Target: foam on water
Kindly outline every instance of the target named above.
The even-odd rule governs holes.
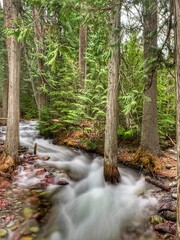
[[[48,232],[45,233],[45,239],[58,240],[93,240],[118,240],[125,233],[140,226],[147,217],[151,206],[155,206],[157,203],[156,199],[147,195],[143,195],[145,188],[144,178],[140,178],[137,182],[133,179],[129,180],[128,175],[122,176],[122,183],[116,186],[111,186],[104,183],[103,179],[102,168],[98,170],[89,174],[87,178],[76,184],[75,189],[71,185],[60,188],[54,197],[54,206],[48,224]],[[65,225],[68,228],[64,228]]]
[[[119,168],[122,178],[120,184],[113,186],[106,184],[103,177],[103,157],[91,157],[80,152],[76,152],[68,148],[53,145],[51,141],[40,138],[36,138],[38,133],[35,129],[36,124],[32,122],[21,124],[21,144],[28,146],[32,151],[35,141],[38,145],[38,155],[49,155],[51,160],[45,161],[38,160],[37,163],[43,166],[49,166],[57,169],[56,173],[56,181],[63,180],[67,180],[70,185],[61,186],[54,184],[49,186],[47,190],[54,193],[52,196],[53,207],[48,218],[49,219],[38,239],[55,240],[124,240],[126,235],[130,236],[132,232],[136,232],[139,227],[143,231],[142,225],[147,218],[150,212],[157,204],[157,200],[150,195],[143,177],[138,177],[130,172],[126,169]],[[29,173],[22,168],[24,167],[19,167],[19,172],[17,178],[17,185],[24,187],[28,187],[38,183],[44,178],[47,173],[36,176],[37,169],[33,171],[33,165],[30,165],[31,170]],[[65,171],[68,175],[61,173],[59,170]],[[127,239],[133,239],[130,237]]]

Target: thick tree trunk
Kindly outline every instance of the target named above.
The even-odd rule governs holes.
[[[86,62],[85,58],[86,46],[87,33],[87,29],[86,26],[82,25],[80,25],[79,34],[79,64],[80,78],[81,86],[83,87],[85,86],[86,70]]]
[[[177,239],[180,239],[180,4],[179,0],[176,0],[174,1],[175,5],[175,29],[175,35],[176,55],[176,129],[177,147],[177,211]]]
[[[44,39],[44,31],[41,21],[40,23],[40,19],[41,19],[39,10],[35,7],[33,7],[33,11],[34,27],[35,34],[36,52],[38,57],[37,62],[37,71],[39,76],[38,79],[36,86],[36,90],[35,88],[32,90],[37,92],[34,92],[34,96],[38,97],[37,98],[36,100],[39,114],[39,118],[40,117],[43,107],[45,107],[46,106],[47,98],[46,94],[39,88],[42,88],[46,86],[43,74],[44,70],[44,61],[41,56],[42,55],[43,55],[44,42],[43,37]]]
[[[118,104],[119,88],[119,77],[120,55],[120,45],[119,47],[120,39],[120,20],[121,0],[118,6],[115,7],[112,13],[111,33],[110,40],[110,44],[113,49],[113,53],[109,62],[108,83],[108,89],[107,106],[106,117],[105,136],[104,159],[104,173],[105,181],[112,183],[116,183],[120,182],[120,174],[116,165],[117,163],[117,147],[118,149],[117,140],[118,120],[119,108]]]
[[[8,36],[7,39],[8,64],[9,80],[8,104],[7,126],[6,141],[6,151],[9,155],[14,156],[18,154],[19,140],[19,89],[20,67],[20,46],[17,40],[14,36]],[[14,28],[16,26],[14,25],[17,20],[18,15],[19,11],[19,6],[20,2],[17,0],[4,0],[4,11],[5,15],[6,27],[10,28]]]
[[[144,52],[145,70],[146,80],[144,98],[143,111],[142,128],[141,137],[141,141],[140,148],[151,151],[155,154],[160,155],[161,151],[159,143],[158,129],[157,116],[157,71],[156,67],[157,63],[154,61],[157,57],[157,4],[157,0],[147,0],[144,4]]]

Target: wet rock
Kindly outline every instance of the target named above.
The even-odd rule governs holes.
[[[165,167],[166,169],[170,169],[174,166],[170,164],[166,164]]]
[[[50,159],[50,156],[43,156],[39,159],[42,160],[46,161]]]
[[[174,193],[171,195],[173,199],[177,199],[177,193]]]
[[[171,187],[173,187],[177,186],[177,182],[174,181],[174,182],[169,183],[170,188]]]
[[[59,185],[68,185],[70,183],[66,180],[60,180],[56,183]]]
[[[154,228],[155,230],[160,232],[169,233],[173,235],[177,234],[176,233],[176,224],[171,222],[167,222],[165,223],[161,223],[154,226]]]
[[[167,211],[163,211],[162,213],[161,211],[161,216],[165,219],[169,221],[176,222],[176,213],[175,212]]]
[[[0,228],[0,238],[5,237],[8,233],[6,229]]]
[[[168,152],[172,153],[176,155],[177,153],[178,152],[174,149],[168,149]]]
[[[45,183],[52,184],[50,183],[54,183],[54,178],[50,176],[45,176],[45,180],[44,178],[45,182]]]
[[[35,172],[37,173],[35,174],[36,176],[44,174],[46,171],[45,169],[41,169]]]
[[[158,211],[158,212],[167,211],[175,212],[176,210],[176,201],[169,201],[171,202],[164,203],[161,205]]]

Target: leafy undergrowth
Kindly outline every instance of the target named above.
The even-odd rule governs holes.
[[[79,130],[66,130],[61,132],[57,134],[56,135],[53,142],[55,143],[53,144],[64,145],[68,145],[66,146],[82,149],[87,151],[91,151],[99,153],[103,153],[103,139],[98,138],[95,133],[92,133],[81,129]]]

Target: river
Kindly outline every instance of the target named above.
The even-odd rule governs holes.
[[[33,153],[34,144],[37,143],[37,153],[40,158],[33,162],[29,163],[29,166],[32,170],[29,174],[22,165],[18,166],[18,173],[16,177],[16,184],[22,189],[31,187],[38,184],[48,175],[48,171],[52,168],[55,179],[53,183],[48,185],[46,191],[52,193],[51,200],[53,204],[51,211],[46,224],[42,228],[40,234],[34,239],[53,240],[120,240],[151,239],[151,232],[147,220],[159,203],[152,195],[151,188],[145,181],[143,176],[127,168],[119,167],[122,179],[120,184],[113,186],[104,182],[103,173],[103,158],[95,154],[89,154],[82,151],[61,146],[54,145],[50,139],[44,139],[38,135],[36,128],[36,122],[30,121],[20,123],[20,144],[27,147]],[[3,140],[5,136],[5,128],[1,127],[1,139]],[[41,175],[37,175],[36,172],[44,168],[48,170]],[[42,160],[42,156],[48,156],[49,160]],[[34,164],[38,164],[38,168],[33,169]],[[11,239],[14,240],[12,235]]]

